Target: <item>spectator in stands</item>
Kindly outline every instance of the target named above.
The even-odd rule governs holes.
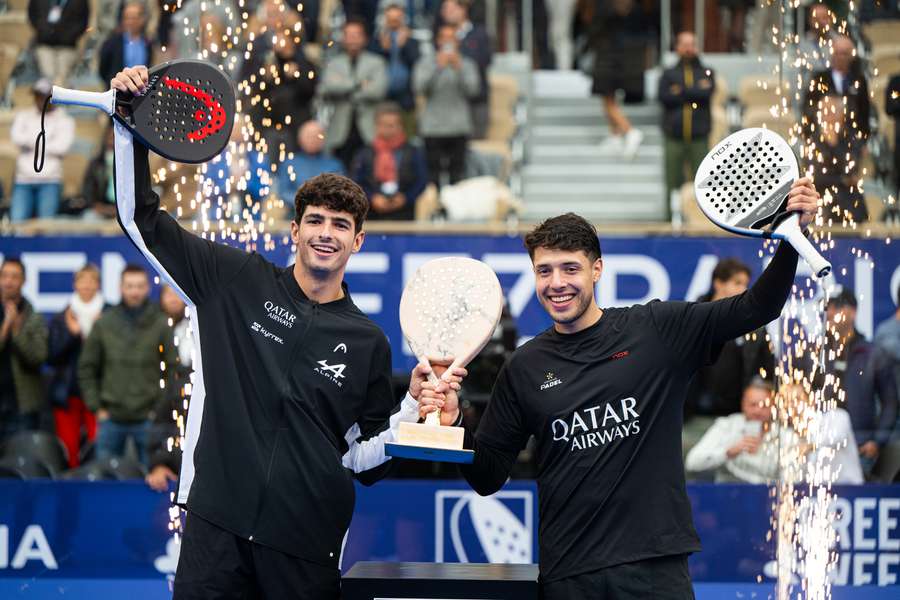
[[[261,36],[260,41],[271,47],[255,75],[260,85],[259,102],[250,110],[255,128],[263,133],[268,146],[269,156],[273,160],[284,152],[296,151],[297,132],[302,124],[313,116],[313,102],[318,82],[318,70],[306,57],[300,45],[301,30],[296,28],[300,22],[300,17],[294,11],[287,11],[283,26],[277,33]],[[276,41],[272,44],[272,35]],[[259,70],[265,73],[261,76]]]
[[[578,4],[578,0],[545,0],[544,4],[549,22],[548,29],[554,57],[555,68],[559,70],[572,70],[574,60],[574,45],[573,22]],[[536,2],[535,8],[541,4]]]
[[[284,3],[280,0],[266,0],[259,3],[259,14],[256,19],[248,19],[248,33],[252,32],[254,36],[252,48],[248,48],[249,56],[243,63],[237,79],[238,82],[246,80],[252,84],[257,83],[261,75],[260,70],[268,62],[273,51],[273,37],[277,40],[289,36],[293,31],[303,35],[306,41],[311,41],[310,32],[304,19],[307,15],[308,3],[303,2],[303,15],[297,12],[294,6]],[[257,84],[253,89],[259,88]]]
[[[53,410],[57,436],[61,439],[68,451],[70,468],[78,467],[82,432],[87,440],[94,441],[96,434],[96,417],[85,405],[78,381],[78,362],[83,343],[106,307],[100,288],[100,272],[96,266],[88,264],[77,271],[74,276],[74,291],[66,308],[52,319],[49,328],[49,351],[48,364],[55,368],[49,395]]]
[[[688,415],[725,416],[739,411],[743,390],[753,378],[761,376],[770,381],[774,375],[774,358],[769,348],[764,328],[753,333],[726,343],[718,353],[713,364],[703,368],[696,373],[692,382],[685,409]],[[737,258],[724,258],[713,269],[710,291],[697,299],[702,302],[721,300],[741,294],[747,290],[751,277],[751,268]]]
[[[663,106],[663,127],[665,143],[666,198],[670,206],[675,206],[671,199],[673,194],[678,195],[685,178],[685,168],[689,169],[692,178],[709,149],[708,137],[711,129],[711,98],[715,88],[714,72],[700,62],[695,35],[690,32],[680,32],[676,39],[675,51],[680,59],[676,65],[664,71],[660,79],[658,95]]]
[[[176,480],[180,465],[180,449],[173,443],[180,438],[185,424],[186,404],[189,399],[189,387],[193,358],[193,340],[190,320],[187,316],[185,303],[169,285],[163,285],[160,292],[160,306],[168,320],[168,324],[173,328],[173,341],[177,349],[178,360],[170,370],[165,393],[154,412],[154,418],[148,440],[148,450],[149,468],[146,482],[153,490],[162,491],[168,490],[169,482]]]
[[[846,117],[843,101],[839,96],[829,95],[821,98],[818,103],[819,107],[815,117],[816,129],[818,133],[817,142],[813,147],[807,148],[804,156],[805,170],[812,170],[817,186],[823,193],[830,192],[831,202],[825,206],[825,219],[840,223],[850,219],[857,223],[868,221],[868,213],[864,196],[859,187],[862,168],[861,162],[865,151],[865,141],[853,135],[851,131],[845,128]]]
[[[900,190],[900,72],[891,76],[885,91],[885,112],[894,120],[894,150],[893,173],[894,191]]]
[[[22,295],[22,289],[25,282],[25,270],[21,260],[8,256],[0,266],[0,353],[0,442],[18,431],[37,429],[39,424],[39,412],[42,406],[43,392],[40,370],[41,364],[47,359],[47,329],[43,319]]]
[[[826,400],[833,400],[837,406],[846,410],[850,415],[864,471],[868,475],[881,449],[889,440],[898,416],[898,391],[891,357],[880,348],[868,342],[855,327],[857,303],[855,296],[849,289],[845,288],[827,300],[826,315],[831,333],[826,336],[825,359],[818,371],[823,374],[817,378],[816,386],[824,389]]]
[[[472,135],[473,139],[482,139],[486,136],[489,120],[489,87],[487,73],[493,54],[490,39],[484,27],[474,23],[470,18],[471,0],[444,0],[441,6],[441,22],[436,25],[435,40],[439,37],[439,29],[446,24],[453,26],[459,45],[459,50],[463,56],[469,58],[476,64],[479,77],[479,91],[470,99],[473,125]]]
[[[440,188],[442,182],[442,174],[446,173],[450,185],[464,178],[467,142],[473,133],[473,119],[469,101],[478,96],[480,83],[476,63],[460,52],[458,38],[452,25],[444,25],[439,28],[436,40],[436,53],[420,59],[414,70],[413,83],[416,93],[425,97],[426,104],[419,123],[419,132],[424,138],[431,181]]]
[[[278,167],[277,191],[280,198],[286,201],[293,198],[300,186],[308,179],[316,175],[327,172],[345,174],[343,163],[325,150],[325,130],[320,122],[313,120],[309,120],[302,125],[298,133],[298,150]]]
[[[879,324],[876,330],[874,338],[874,343],[890,355],[900,367],[900,285],[898,285],[896,292],[896,304],[897,308],[894,315]]]
[[[390,0],[383,10],[383,25],[370,46],[372,51],[383,56],[387,62],[388,84],[387,99],[397,103],[403,110],[404,128],[408,137],[415,135],[416,127],[415,100],[412,89],[412,73],[419,56],[418,42],[412,38],[403,4],[398,0]]]
[[[640,5],[633,0],[616,0],[597,9],[591,27],[591,44],[594,55],[594,65],[592,93],[601,96],[611,135],[601,143],[601,150],[604,154],[621,155],[628,161],[634,157],[643,139],[643,133],[633,126],[619,105],[615,95],[619,89],[625,90],[627,96],[643,92],[644,55],[647,43],[647,33],[650,29]]]
[[[813,143],[817,143],[822,132],[817,128],[816,113],[819,109],[819,101],[827,95],[836,95],[843,99],[845,116],[843,126],[853,138],[864,140],[868,137],[869,130],[870,101],[867,81],[859,60],[856,57],[856,51],[853,41],[847,36],[839,35],[834,38],[832,44],[831,67],[826,69],[815,71],[812,75],[803,106],[806,135],[811,138]]]
[[[116,202],[113,173],[114,163],[114,132],[111,125],[106,128],[103,146],[100,151],[91,161],[86,168],[83,179],[82,194],[85,204],[85,209],[82,214],[82,220],[95,221],[116,218]]]
[[[684,408],[685,416],[683,439],[686,448],[691,448],[711,424],[714,418],[730,415],[741,410],[741,399],[745,388],[755,376],[771,381],[774,376],[775,361],[768,344],[765,329],[761,328],[753,333],[730,341],[722,346],[712,364],[698,370],[691,381]],[[710,290],[697,301],[716,301],[742,294],[747,290],[751,277],[751,269],[745,264],[736,258],[725,258],[719,262],[713,270]]]
[[[778,458],[776,450],[780,442],[792,439],[791,432],[785,431],[772,421],[772,385],[757,377],[743,391],[740,412],[716,419],[712,426],[686,456],[685,470],[696,473],[715,470],[715,481],[720,482],[737,481],[761,485],[778,477]]]
[[[57,85],[66,85],[69,74],[78,58],[76,45],[87,29],[89,14],[88,0],[29,0],[28,8],[29,20],[35,31],[35,54],[41,75]]]
[[[99,63],[99,73],[102,81],[106,84],[112,80],[118,72],[127,67],[152,64],[152,41],[146,36],[146,12],[144,0],[129,0],[122,6],[120,26],[119,30],[112,33],[104,42],[100,50]]]
[[[374,139],[374,110],[378,103],[384,99],[388,86],[387,68],[383,58],[365,50],[368,41],[364,22],[350,19],[343,26],[343,51],[333,57],[326,63],[320,89],[322,99],[332,107],[333,114],[327,129],[326,145],[343,163],[348,171],[357,151]]]
[[[48,218],[57,215],[62,191],[62,157],[69,151],[74,139],[74,121],[65,111],[49,103],[43,120],[45,131],[45,162],[40,173],[34,171],[34,152],[37,133],[41,131],[42,109],[52,89],[51,81],[41,78],[33,86],[34,106],[16,111],[11,128],[11,140],[21,150],[16,162],[15,183],[13,187],[10,209],[10,221],[17,222],[35,217]]]
[[[826,70],[831,54],[831,45],[839,35],[837,31],[835,14],[823,3],[818,2],[810,5],[808,12],[808,30],[801,39],[798,45],[799,56],[803,62],[802,67],[804,71],[804,82],[808,81],[809,73]]]
[[[377,108],[375,118],[376,135],[371,147],[367,147],[360,151],[355,160],[353,178],[365,191],[370,203],[368,220],[414,220],[416,200],[426,187],[428,180],[428,171],[422,150],[408,142],[404,133],[401,106],[392,102],[385,102]]]
[[[850,417],[846,410],[839,408],[818,407],[810,400],[807,392],[801,384],[789,383],[781,386],[777,393],[780,406],[788,406],[793,415],[793,422],[798,436],[795,447],[782,448],[779,453],[792,469],[796,463],[805,463],[805,481],[820,481],[824,473],[832,473],[834,484],[865,484]]]
[[[153,411],[164,392],[160,386],[160,380],[166,380],[166,373],[160,370],[161,361],[169,371],[177,359],[172,338],[172,331],[160,309],[148,300],[150,288],[149,277],[142,267],[128,264],[123,271],[121,279],[122,302],[104,313],[95,324],[83,346],[78,369],[79,382],[87,407],[97,415],[99,430],[96,444],[98,460],[123,455],[127,439],[132,439],[137,449],[139,460],[147,465],[147,440]]]

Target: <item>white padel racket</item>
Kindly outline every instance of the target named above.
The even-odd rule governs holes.
[[[454,359],[449,369],[466,366],[489,341],[500,318],[503,305],[502,289],[494,271],[482,261],[461,257],[447,257],[429,261],[419,268],[405,286],[399,308],[401,328],[412,351],[419,361]],[[427,416],[426,423],[439,426],[439,414],[435,411]],[[437,378],[432,375],[432,382],[437,383]]]
[[[799,224],[799,213],[786,211],[787,197],[793,183],[799,176],[798,162],[788,143],[776,133],[762,128],[747,128],[730,135],[712,149],[703,160],[696,174],[694,184],[697,203],[705,215],[714,223],[725,230],[745,236],[786,240],[810,266],[816,277],[821,278],[830,273],[832,266],[804,235]]]

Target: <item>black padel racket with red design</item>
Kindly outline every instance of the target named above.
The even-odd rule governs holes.
[[[231,81],[220,69],[204,61],[189,59],[178,59],[158,65],[149,70],[149,84],[142,94],[136,96],[112,90],[100,93],[66,89],[54,85],[50,101],[55,104],[86,106],[101,109],[124,125],[145,145],[158,154],[170,160],[185,163],[203,163],[218,155],[228,143],[235,117],[235,97]]]

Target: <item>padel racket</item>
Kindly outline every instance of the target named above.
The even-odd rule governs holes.
[[[503,304],[502,290],[495,272],[484,263],[473,259],[460,257],[447,257],[430,261],[421,266],[405,286],[399,307],[401,328],[413,353],[420,362],[453,360],[447,371],[466,366],[489,341],[500,318]],[[424,427],[401,422],[401,443],[388,445],[388,453],[397,456],[454,462],[471,462],[471,451],[461,450],[464,431],[460,428],[440,426],[439,413],[435,411],[427,415]],[[432,373],[428,379],[435,384],[439,382],[438,378]],[[438,448],[428,446],[434,443]]]
[[[730,135],[711,150],[703,160],[696,174],[694,184],[697,203],[705,215],[714,223],[725,230],[745,236],[780,239],[788,241],[810,266],[818,279],[831,272],[831,265],[804,235],[799,224],[799,213],[786,211],[788,194],[794,182],[799,176],[798,162],[788,143],[776,133],[762,128],[747,128]]]
[[[221,70],[203,60],[181,59],[163,63],[150,69],[148,86],[139,96],[112,90],[103,93],[74,90],[53,86],[50,102],[56,104],[86,106],[102,110],[121,123],[148,148],[170,160],[183,163],[203,163],[218,155],[228,143],[234,121],[236,101],[231,82]]]

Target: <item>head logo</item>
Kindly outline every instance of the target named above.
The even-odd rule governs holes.
[[[525,564],[533,562],[535,541],[534,516],[535,510],[533,492],[529,490],[501,491],[485,499],[474,492],[463,490],[439,490],[436,494],[436,535],[435,558],[436,562],[480,562]]]
[[[345,343],[340,343],[334,348],[333,352],[343,351],[341,352],[346,353],[347,353],[348,349]]]

